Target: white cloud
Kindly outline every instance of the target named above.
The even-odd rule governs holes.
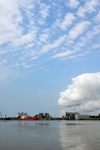
[[[98,26],[94,26],[93,29],[93,34],[96,35],[100,34],[100,25],[96,25]]]
[[[77,54],[73,55],[61,58],[61,60],[74,59],[76,59],[85,55],[90,52],[79,53],[73,52]]]
[[[23,62],[23,63],[20,64],[23,66],[25,66],[27,64]]]
[[[45,53],[51,50],[52,49],[59,47],[65,40],[67,37],[68,36],[64,35],[62,36],[52,44],[49,44],[42,47],[42,51],[39,53]]]
[[[44,25],[45,23],[45,21],[44,20],[40,18],[39,20],[38,18],[38,22],[40,25]]]
[[[91,26],[91,22],[87,21],[82,21],[84,22],[79,23],[69,31],[68,35],[68,39],[75,39],[80,35],[87,29],[90,24]]]
[[[77,54],[75,50],[76,56],[75,53],[73,57],[73,55],[75,48],[71,47],[70,48],[72,51],[65,50],[70,47],[68,46],[74,45],[74,39],[75,39],[82,34],[83,38],[81,38],[84,42],[82,44],[80,39],[77,40],[80,40],[80,45],[84,44],[85,43],[85,38],[88,42],[87,38],[88,36],[88,39],[96,35],[98,36],[100,32],[100,25],[94,27],[94,24],[92,24],[91,32],[88,32],[87,36],[84,37],[84,34],[83,34],[91,23],[88,21],[84,21],[80,23],[75,26],[74,21],[79,22],[79,18],[75,17],[75,13],[71,13],[76,11],[74,11],[69,9],[69,12],[66,11],[66,5],[61,5],[64,3],[55,3],[55,8],[52,3],[45,2],[41,3],[40,0],[5,0],[0,0],[0,42],[1,46],[0,51],[0,65],[5,68],[10,66],[11,68],[11,74],[16,67],[16,71],[17,70],[21,68],[21,72],[24,67],[29,68],[33,63],[33,61],[36,66],[39,61],[39,57],[42,63],[43,58],[47,60],[49,56],[50,57],[55,58],[66,59],[71,58],[75,58],[81,55],[77,49]],[[86,3],[83,8],[86,10],[82,12],[84,16],[86,12],[89,12],[96,11],[96,7],[98,2],[97,0],[94,1],[94,3],[93,0],[86,2]],[[80,5],[79,4],[78,0],[70,0],[68,5],[72,8],[76,8]],[[42,58],[41,59],[41,54],[44,53],[50,52],[49,55],[43,54],[46,56]],[[98,11],[98,15],[95,17],[95,21],[99,20],[99,17],[100,11]],[[94,43],[92,44],[94,49],[95,48],[99,46]],[[56,21],[55,25],[56,29],[52,28],[54,21]],[[86,20],[88,20],[92,19],[87,16]],[[68,48],[64,49],[60,49],[66,46]],[[68,28],[71,29],[67,33]],[[27,64],[22,65],[23,63],[24,62]],[[54,52],[58,51],[58,53],[54,53]],[[92,17],[94,18],[95,13]],[[45,19],[49,16],[47,20]],[[67,35],[68,33],[68,37],[67,39]],[[88,45],[86,45],[87,49]],[[98,43],[98,41],[95,42]],[[52,4],[52,9],[51,7]],[[10,75],[10,70],[9,73]]]
[[[67,51],[60,53],[55,54],[57,55],[52,56],[52,58],[58,58],[67,56],[73,53],[76,53],[73,51],[67,50]]]
[[[85,46],[88,41],[89,43],[90,39],[92,39],[94,35],[93,32],[94,31],[89,31],[84,35],[86,36],[80,37],[80,42],[79,40],[77,44],[76,45],[76,46],[81,47]]]
[[[66,30],[66,27],[70,26],[73,22],[75,19],[74,15],[72,13],[68,13],[64,18],[64,21],[62,22],[60,28],[61,26],[62,30]]]
[[[8,53],[8,50],[0,49],[0,55],[5,55],[3,54]]]
[[[0,66],[0,85],[2,83],[2,84],[7,84],[7,82],[9,82],[9,80],[17,77],[21,77],[23,73],[23,77],[25,74],[23,72],[18,71],[17,69],[14,70],[14,69],[13,70],[11,65],[5,64],[5,66],[4,65]],[[16,64],[17,65],[17,64]],[[17,66],[16,67],[17,67]]]
[[[30,32],[26,34],[21,36],[20,38],[16,38],[12,41],[12,45],[16,47],[21,45],[28,44],[28,43],[33,41],[35,39],[36,35],[36,31],[37,33],[36,29],[35,31],[30,31]]]
[[[98,13],[94,18],[94,22],[99,23],[100,23],[100,10]]]
[[[83,111],[83,112],[87,111],[92,112],[96,110],[97,112],[100,108],[100,72],[96,73],[92,73],[88,74],[90,73],[80,75],[74,78],[72,78],[72,84],[68,86],[67,90],[63,91],[65,92],[60,92],[60,94],[61,98],[58,100],[58,104],[61,105],[65,105],[70,109],[75,109],[75,108],[79,111]]]
[[[25,1],[27,0],[20,0],[22,1],[16,0],[1,0],[0,3],[0,21],[1,19],[0,24],[0,44],[5,44],[3,43],[11,42],[15,44],[16,44],[17,40],[15,43],[14,39],[18,40],[19,39],[21,40],[17,41],[20,43],[24,43],[21,41],[25,40],[21,38],[25,38],[26,37],[22,35],[24,31],[23,21],[24,17],[25,14],[27,16],[29,21],[30,21],[30,24],[29,29],[33,28],[34,21],[33,20],[31,16],[34,14],[29,11],[33,8],[34,8],[34,5],[31,5],[31,1],[33,0]],[[20,11],[22,10],[26,11],[25,12],[24,16],[23,13]]]
[[[27,45],[26,44],[25,48],[32,48],[35,44],[36,43],[31,43]]]
[[[35,60],[39,58],[36,56],[35,56],[31,58],[31,60]]]
[[[15,65],[15,67],[19,67],[20,66],[17,62]]]
[[[88,42],[96,36],[94,35],[98,35],[100,32],[100,25],[96,25],[98,26],[94,26],[91,30],[92,31],[88,31],[84,36],[80,37],[80,41],[78,41],[78,43],[74,46],[78,47],[76,46],[81,47],[82,47],[86,45],[87,43]],[[93,48],[98,48],[99,44],[94,44]]]
[[[21,35],[22,31],[22,29],[18,24],[22,22],[22,16],[18,7],[18,5],[17,0],[1,0],[0,3],[0,21],[1,19],[0,24],[0,44],[2,44],[6,42],[11,41],[14,37],[19,36]]]
[[[72,8],[77,8],[79,4],[80,4],[78,0],[69,0],[69,7]],[[68,4],[68,3],[67,2],[67,4]]]
[[[85,5],[82,7],[81,5],[77,13],[78,16],[81,17],[85,17],[85,13],[88,12],[89,13],[97,11],[96,10],[96,8],[99,4],[100,6],[99,0],[90,0],[86,1]]]
[[[43,18],[46,19],[47,16],[49,16],[49,10],[51,6],[49,5],[47,6],[46,4],[42,3],[40,5],[40,13]]]
[[[48,38],[48,34],[41,34],[39,38],[41,42],[45,42],[46,43]]]
[[[32,2],[31,4],[29,3],[28,2],[27,7],[24,8],[25,14],[26,16],[29,20],[31,24],[34,24],[34,17],[33,19],[34,16],[34,12],[33,14],[31,10],[36,8],[35,7]]]
[[[59,21],[61,20],[57,19],[53,26],[56,27],[57,26],[61,28],[61,29],[65,31],[66,29],[67,31],[67,27],[71,25],[75,19],[74,15],[71,13],[67,13],[69,14],[65,14],[67,15],[65,16],[63,21]]]
[[[94,49],[100,48],[100,44],[94,44],[93,46],[93,50]]]
[[[34,65],[27,65],[22,68],[29,68],[33,66]]]
[[[7,63],[7,60],[3,59],[2,61],[3,63]]]

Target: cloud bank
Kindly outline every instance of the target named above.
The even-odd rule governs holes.
[[[58,101],[58,105],[65,105],[67,106],[67,110],[75,111],[76,110],[80,112],[84,112],[84,113],[86,112],[91,114],[93,113],[98,114],[100,109],[100,72],[96,73],[90,73],[90,74],[88,73],[80,75],[74,78],[72,78],[72,84],[68,86],[67,90],[63,91],[65,92],[60,92],[60,94],[61,98]]]

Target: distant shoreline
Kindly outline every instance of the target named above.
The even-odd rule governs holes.
[[[56,120],[61,121],[100,121],[100,118],[96,118],[95,120],[95,118],[83,119],[67,119],[57,118],[54,118],[50,119],[40,119],[37,121],[58,121]],[[7,117],[9,118],[0,118],[0,121],[14,121],[12,120],[20,121],[20,119],[12,117]]]

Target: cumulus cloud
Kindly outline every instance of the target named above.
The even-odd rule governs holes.
[[[98,112],[100,108],[100,72],[96,73],[88,73],[80,75],[74,78],[72,78],[72,84],[68,86],[67,90],[63,91],[65,92],[60,92],[60,94],[61,98],[58,100],[58,104],[61,105],[65,105],[71,110],[75,110],[75,107],[78,111],[85,112],[93,112],[97,111]]]

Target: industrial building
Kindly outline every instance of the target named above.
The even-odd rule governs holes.
[[[26,113],[21,112],[20,114],[18,111],[18,115],[17,113],[16,118],[21,118],[19,117],[25,116],[27,118],[30,116]]]
[[[75,119],[75,115],[80,113],[76,112],[66,112],[65,117],[65,119]]]
[[[76,114],[75,117],[76,120],[81,119],[89,119],[90,116],[87,114]]]
[[[42,119],[51,119],[51,115],[50,117],[49,113],[44,113],[46,114],[40,113],[39,114],[39,118]]]
[[[66,112],[65,117],[65,119],[73,120],[76,119],[76,120],[81,119],[89,119],[90,116],[87,114],[80,114],[77,112]]]

